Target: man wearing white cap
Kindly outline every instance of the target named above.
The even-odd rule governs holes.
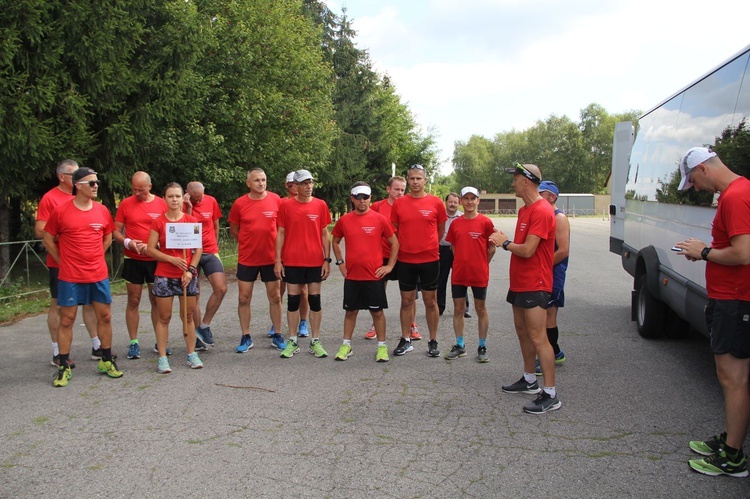
[[[309,331],[307,321],[309,310],[307,285],[300,285],[300,291],[299,324],[297,328],[297,337],[305,338],[309,336]],[[298,190],[294,182],[294,171],[288,173],[285,184],[287,191],[287,197],[283,198],[282,202],[296,198]],[[280,285],[280,296],[283,303],[283,297],[286,291],[286,281],[281,278]],[[276,332],[274,326],[268,332],[268,338],[273,338]]]
[[[453,325],[457,342],[445,357],[450,360],[466,356],[464,338],[464,318],[468,288],[471,287],[477,315],[479,340],[476,360],[481,363],[487,362],[486,341],[489,323],[486,305],[487,290],[489,279],[489,263],[496,252],[496,246],[490,242],[489,237],[496,230],[491,220],[478,212],[479,192],[475,187],[464,187],[460,194],[460,201],[464,211],[464,215],[453,220],[449,227],[445,240],[449,242],[454,254],[451,277],[451,290],[454,306]]]
[[[354,210],[340,218],[333,229],[332,247],[340,272],[345,277],[343,307],[345,311],[343,342],[336,356],[336,360],[345,361],[352,353],[351,341],[359,310],[369,310],[375,327],[378,343],[376,362],[387,362],[389,358],[386,342],[386,323],[383,309],[388,307],[386,293],[381,279],[393,270],[398,253],[399,244],[390,221],[380,214],[370,209],[371,188],[364,182],[356,182],[351,189],[351,200]],[[390,255],[387,263],[383,266],[383,255],[381,242],[384,238],[389,242]],[[346,261],[344,259],[340,244],[343,238],[346,245]]]
[[[706,309],[706,320],[709,331],[711,348],[714,354],[718,378],[725,396],[726,425],[724,432],[705,441],[692,441],[688,443],[692,451],[707,457],[688,461],[694,471],[713,476],[724,474],[737,477],[748,476],[746,457],[742,450],[750,419],[750,180],[729,170],[712,150],[702,147],[694,147],[687,151],[680,164],[681,181],[678,188],[685,191],[691,187],[713,193],[719,192],[718,206],[712,225],[712,241],[710,246],[692,237],[675,245],[688,260],[695,262],[701,260],[706,261],[706,289],[709,300]]]
[[[308,287],[308,299],[310,310],[311,339],[309,352],[320,358],[328,356],[319,339],[322,318],[321,295],[321,282],[327,278],[330,273],[330,240],[327,227],[331,222],[331,216],[326,202],[312,196],[314,182],[312,174],[307,170],[299,170],[294,173],[294,182],[297,187],[297,197],[282,203],[278,215],[278,232],[276,242],[275,272],[278,277],[286,279],[288,292],[288,308],[287,317],[289,329],[289,340],[281,354],[281,358],[290,358],[299,351],[297,329],[300,319],[300,286],[306,284]]]
[[[539,394],[537,398],[523,407],[524,413],[539,414],[559,409],[561,404],[556,392],[554,354],[546,334],[546,314],[552,290],[552,267],[556,224],[553,207],[540,196],[538,189],[541,182],[541,173],[537,165],[517,163],[515,167],[505,171],[514,175],[513,184],[515,195],[523,200],[524,205],[518,212],[518,218],[513,241],[501,231],[492,234],[491,241],[511,254],[509,272],[510,287],[506,300],[512,305],[514,324],[522,353],[524,369],[523,375],[517,382],[501,387],[504,392],[519,394]],[[539,358],[544,378],[544,387],[540,388],[535,375],[535,356]]]

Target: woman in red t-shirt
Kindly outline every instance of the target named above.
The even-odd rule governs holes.
[[[152,222],[146,253],[157,261],[157,264],[152,292],[156,298],[158,317],[155,327],[155,332],[159,357],[157,371],[162,374],[171,373],[166,353],[174,296],[187,296],[180,300],[180,314],[186,332],[184,336],[186,344],[188,365],[194,369],[202,368],[203,364],[195,351],[195,329],[191,312],[195,307],[198,288],[196,267],[201,258],[202,248],[186,249],[167,248],[167,232],[170,228],[167,224],[195,224],[199,231],[200,223],[196,218],[182,212],[183,190],[178,183],[170,183],[165,187],[164,198],[167,204],[167,211]]]

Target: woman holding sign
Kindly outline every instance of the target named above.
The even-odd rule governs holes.
[[[158,317],[155,327],[156,340],[159,358],[157,372],[163,374],[171,372],[166,352],[174,296],[180,296],[180,312],[183,322],[183,333],[188,354],[187,359],[188,365],[194,369],[201,369],[203,365],[195,350],[195,329],[191,312],[195,306],[198,289],[196,266],[200,260],[202,252],[200,240],[200,222],[195,218],[182,212],[183,192],[181,185],[173,182],[165,186],[164,197],[168,208],[166,212],[153,221],[147,247],[147,254],[157,260],[157,264],[152,292],[156,298]],[[194,248],[187,248],[184,242],[190,243],[196,237],[191,237],[196,227],[198,227],[197,243],[193,244]]]

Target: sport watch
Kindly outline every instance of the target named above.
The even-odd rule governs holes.
[[[504,250],[509,251],[507,246],[513,242],[510,240],[506,240],[506,241],[502,243],[502,247]]]
[[[705,247],[701,252],[701,256],[702,260],[707,261],[708,261],[708,255],[712,248],[710,247]]]
[[[328,263],[331,263],[332,261],[333,260],[329,257],[325,257],[327,258],[324,258],[324,261]]]
[[[338,266],[344,263],[344,260],[342,259],[340,260],[336,260],[335,264]]]

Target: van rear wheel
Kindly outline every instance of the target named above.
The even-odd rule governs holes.
[[[648,289],[647,282],[647,274],[642,274],[638,282],[636,306],[636,314],[637,328],[640,335],[645,338],[658,338],[663,336],[667,308],[665,304],[653,296]]]

